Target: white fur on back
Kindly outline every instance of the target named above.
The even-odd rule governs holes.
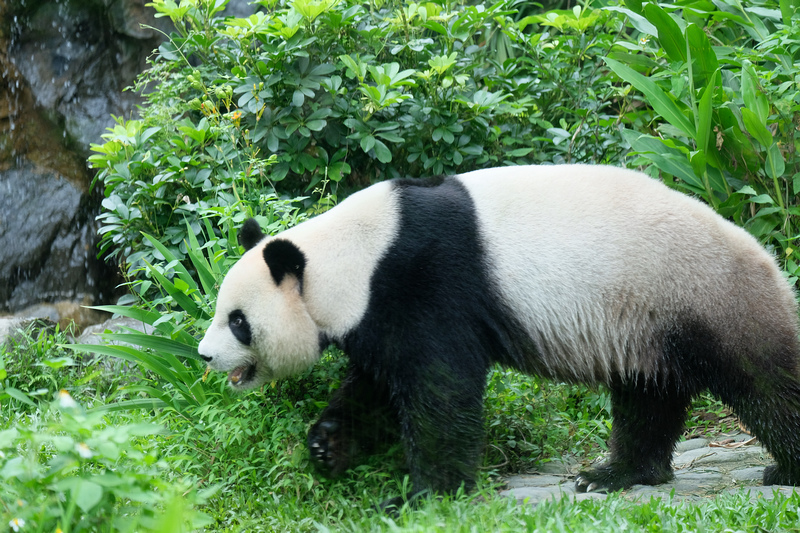
[[[612,167],[564,165],[479,170],[459,176],[473,198],[494,283],[542,355],[543,373],[586,382],[605,381],[613,374],[659,376],[660,347],[652,346],[653,332],[687,311],[726,329],[725,320],[739,312],[762,308],[751,301],[743,301],[739,310],[729,294],[731,287],[741,283],[783,286],[781,308],[794,306],[793,294],[784,281],[777,279],[774,261],[748,233],[724,220],[703,204],[637,172]],[[759,295],[759,291],[744,291],[744,300]]]

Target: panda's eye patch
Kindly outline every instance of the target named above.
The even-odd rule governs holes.
[[[252,339],[252,335],[249,323],[243,312],[240,310],[234,310],[229,315],[229,328],[236,339],[244,345],[250,345]]]

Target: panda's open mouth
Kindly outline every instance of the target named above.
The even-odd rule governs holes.
[[[236,368],[228,373],[228,380],[232,386],[243,386],[252,381],[255,376],[257,368],[255,363],[248,363]]]

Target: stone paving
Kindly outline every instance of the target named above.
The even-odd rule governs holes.
[[[737,492],[743,489],[749,491],[751,497],[773,498],[775,491],[788,495],[796,488],[785,486],[763,487],[761,483],[764,468],[773,462],[761,445],[750,436],[742,433],[731,437],[724,437],[713,442],[703,438],[696,438],[679,443],[673,457],[674,478],[671,482],[656,486],[636,485],[622,493],[624,497],[633,501],[649,501],[652,496],[666,500],[672,495],[672,501],[676,503],[685,501],[700,502],[726,492]],[[501,491],[501,495],[516,498],[518,502],[534,505],[544,500],[568,497],[576,501],[591,499],[605,499],[608,495],[599,493],[575,493],[574,478],[580,468],[578,463],[551,462],[544,465],[539,473],[517,475],[506,478],[506,489]]]

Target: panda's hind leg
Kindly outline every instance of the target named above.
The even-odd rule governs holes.
[[[671,462],[674,447],[683,430],[686,416],[692,396],[673,387],[658,386],[643,379],[616,383],[611,386],[612,421],[612,433],[609,445],[610,456],[607,462],[595,468],[580,472],[576,479],[576,490],[580,492],[609,492],[627,488],[636,484],[655,485],[669,481],[673,477]]]
[[[365,455],[375,452],[384,444],[396,441],[399,433],[396,416],[390,407],[388,389],[386,385],[378,382],[369,375],[351,364],[346,376],[315,424],[309,430],[307,440],[312,462],[319,471],[330,477],[336,477],[357,464],[358,459]]]
[[[763,485],[791,485],[800,486],[800,379],[796,376],[792,364],[784,367],[776,367],[765,371],[751,372],[741,372],[741,376],[747,379],[731,379],[712,387],[711,392],[731,407],[749,431],[759,439],[775,460],[776,464],[766,468],[763,477]]]

